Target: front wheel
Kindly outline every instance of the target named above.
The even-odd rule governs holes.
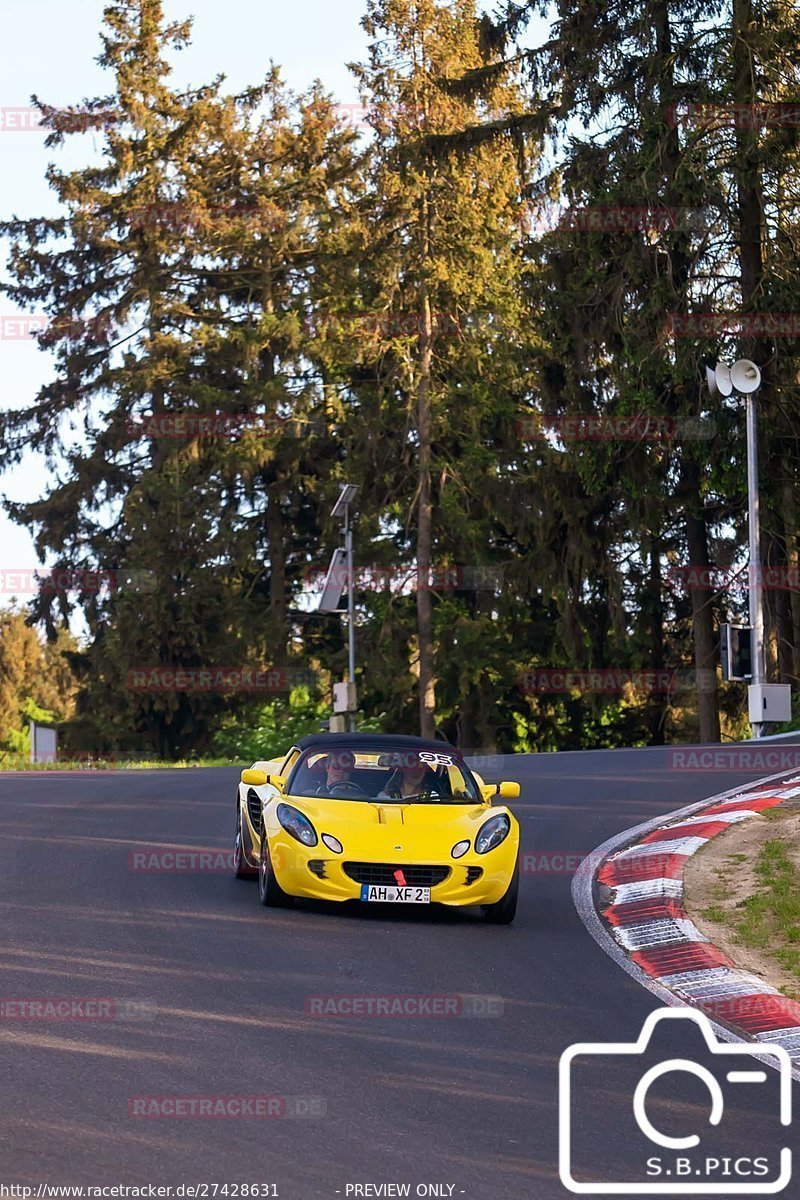
[[[262,837],[259,864],[259,895],[261,905],[269,907],[289,907],[292,903],[292,898],[280,886],[273,872],[265,833]]]
[[[509,924],[513,922],[516,914],[519,890],[519,866],[517,865],[508,888],[501,900],[493,904],[482,906],[484,918],[488,923],[503,924]]]

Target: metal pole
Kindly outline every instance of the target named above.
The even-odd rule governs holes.
[[[355,684],[356,656],[355,647],[354,590],[354,564],[353,533],[350,521],[350,510],[348,505],[345,509],[345,543],[347,559],[348,599],[348,675],[350,684]],[[349,716],[350,731],[355,733],[356,725],[356,716],[352,712]]]
[[[764,635],[764,623],[760,534],[759,479],[757,428],[757,391],[747,395],[747,455],[748,477],[749,551],[749,599],[750,621],[753,631],[752,657],[753,685],[763,685],[766,673]],[[753,726],[753,736],[758,739],[762,734],[763,722],[755,722]]]

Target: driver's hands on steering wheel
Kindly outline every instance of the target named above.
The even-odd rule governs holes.
[[[363,789],[357,782],[350,780],[341,780],[329,786],[328,791],[330,795],[335,795],[343,793],[359,796],[363,796],[366,794]]]

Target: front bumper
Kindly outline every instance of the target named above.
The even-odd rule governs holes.
[[[349,854],[336,855],[321,843],[312,848],[304,847],[282,831],[269,839],[270,861],[277,881],[286,893],[293,896],[338,901],[361,900],[361,883],[350,877],[345,870],[345,863],[388,863],[387,855]],[[390,860],[392,868],[415,867],[426,865],[446,867],[449,872],[447,878],[431,887],[431,902],[457,907],[497,903],[506,894],[517,863],[518,845],[511,835],[501,846],[483,856],[471,851],[460,859],[428,858],[400,854]],[[480,878],[471,883],[467,882],[469,868],[482,870]],[[322,878],[318,873],[321,867],[324,873]]]

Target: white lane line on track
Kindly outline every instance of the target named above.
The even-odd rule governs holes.
[[[664,1007],[691,1007],[679,996],[662,985],[658,979],[649,976],[631,960],[615,940],[597,912],[594,900],[594,887],[597,865],[637,839],[686,817],[692,816],[709,807],[738,798],[752,797],[740,784],[733,788],[641,824],[614,836],[593,850],[580,865],[573,878],[571,892],[577,912],[591,936],[605,953],[624,971],[659,1000]],[[716,1036],[724,1042],[753,1045],[760,1041],[779,1041],[772,1033],[756,1035],[755,1040],[738,1036],[708,1017]],[[753,782],[753,787],[761,788],[773,782],[783,779],[792,772],[783,771]],[[776,1065],[768,1056],[760,1060],[774,1070]],[[800,1066],[793,1069],[793,1077],[800,1081]],[[753,1057],[759,1059],[758,1051],[754,1049]],[[787,782],[798,782],[796,775]],[[792,1029],[791,1036],[798,1032]]]

